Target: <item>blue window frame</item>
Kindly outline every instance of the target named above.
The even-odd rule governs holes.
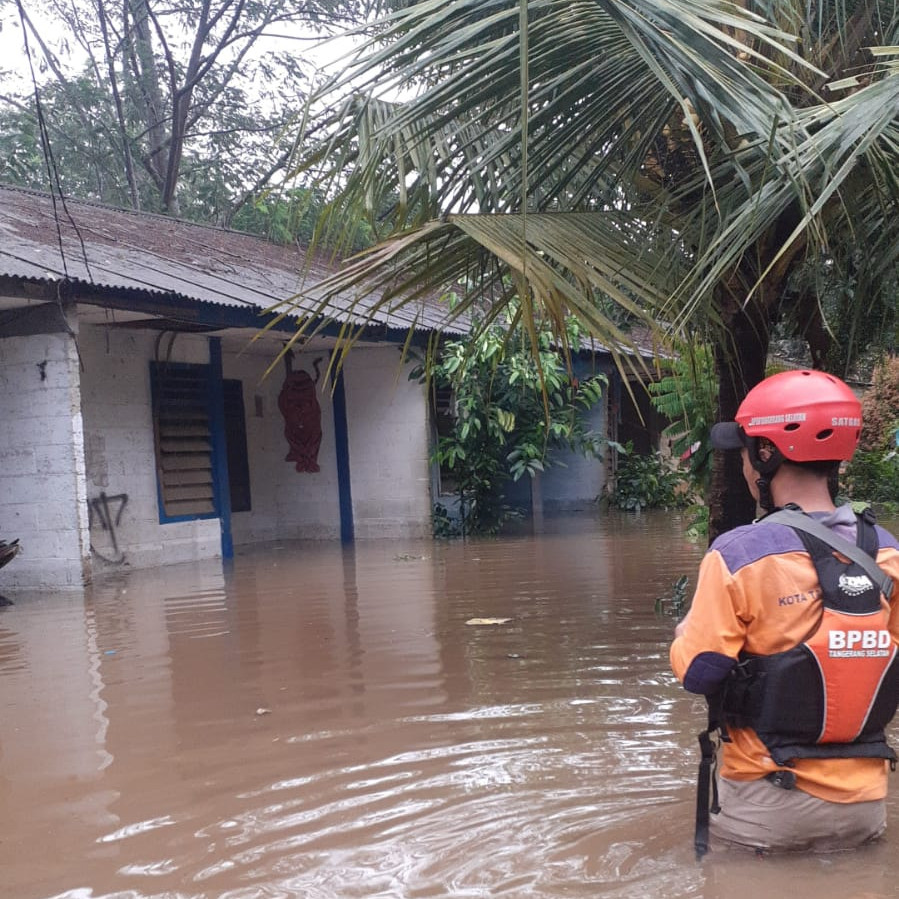
[[[211,376],[210,365],[151,362],[151,377],[160,523],[217,517],[219,513],[215,480],[216,451],[213,427]]]

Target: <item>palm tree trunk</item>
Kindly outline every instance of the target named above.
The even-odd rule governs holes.
[[[721,286],[718,306],[721,310],[728,341],[719,343],[716,348],[715,361],[719,387],[717,421],[733,421],[739,405],[748,390],[764,378],[769,339],[766,316],[755,302],[745,309],[733,299],[734,295],[726,286]],[[756,505],[743,478],[741,456],[735,452],[716,452],[714,455],[709,500],[709,541],[737,526],[751,522],[756,516]]]

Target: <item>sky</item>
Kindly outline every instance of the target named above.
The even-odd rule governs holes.
[[[30,82],[30,74],[26,56],[22,32],[18,19],[13,10],[7,9],[0,18],[0,68],[3,72],[3,76],[0,82],[6,87],[23,85]]]
[[[15,4],[0,4],[0,90],[11,90],[19,93],[31,87],[31,74],[25,47],[25,41]],[[339,38],[319,41],[315,35],[304,35],[300,44],[304,57],[321,69],[335,64],[351,50],[353,43],[350,39]],[[28,8],[27,15],[36,23],[41,23],[43,39],[52,47],[60,34],[52,20],[35,8]],[[31,36],[29,42],[36,70],[39,64],[41,51]],[[289,39],[279,42],[284,48],[298,47],[297,41]],[[29,3],[28,7],[36,7],[35,3]]]

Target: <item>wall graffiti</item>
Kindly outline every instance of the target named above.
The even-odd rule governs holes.
[[[89,501],[89,526],[92,532],[91,541],[91,551],[102,560],[111,564],[123,564],[125,560],[125,553],[120,547],[118,542],[117,529],[121,521],[123,512],[128,501],[128,494],[108,495],[102,491],[99,496]],[[93,533],[95,525],[99,527],[109,545],[109,549],[103,552],[96,548]]]

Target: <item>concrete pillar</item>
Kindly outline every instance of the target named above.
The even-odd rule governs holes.
[[[18,335],[0,338],[0,540],[19,539],[23,551],[0,572],[0,591],[10,587],[30,589],[80,587],[90,579],[90,548],[80,387],[80,368],[75,336],[68,330],[54,333]]]

